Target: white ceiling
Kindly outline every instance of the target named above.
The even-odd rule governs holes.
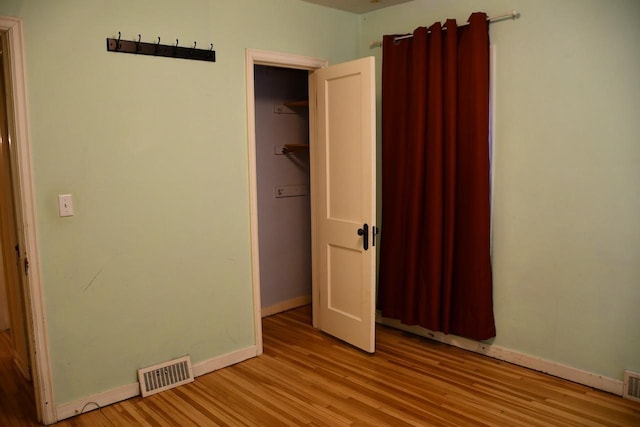
[[[387,7],[398,4],[407,2],[412,0],[303,0],[303,1],[342,10],[354,13],[360,14]]]

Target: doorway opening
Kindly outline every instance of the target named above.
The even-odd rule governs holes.
[[[262,65],[254,65],[256,154],[256,163],[260,268],[261,317],[264,317],[312,303],[310,181],[308,86],[308,71]]]
[[[269,268],[260,260],[263,255],[260,245],[260,236],[262,232],[259,223],[259,200],[257,139],[258,132],[256,124],[256,67],[264,66],[264,71],[272,71],[272,78],[274,73],[292,76],[305,75],[310,79],[313,71],[327,66],[327,60],[295,55],[248,49],[246,53],[246,70],[248,137],[249,182],[252,264],[253,299],[254,303],[254,324],[256,348],[256,355],[263,353],[262,326],[261,268]],[[288,184],[289,181],[283,181],[279,184],[271,185],[274,199],[280,189],[280,196],[305,192],[303,184]],[[312,154],[300,152],[296,155],[306,156],[306,164],[309,165],[307,176],[307,200],[311,199]],[[280,298],[278,293],[265,298],[265,306],[275,313],[285,307],[274,301]],[[276,154],[274,150],[282,149],[287,144],[300,144],[301,141],[290,141],[275,144],[275,148],[271,147],[272,157],[293,156],[293,154]],[[304,95],[311,101],[309,105],[314,105],[309,97],[312,93],[309,89],[310,83],[308,83],[306,94],[302,93],[301,84],[296,84],[291,96]],[[313,128],[313,107],[309,107],[306,113],[306,126],[308,130]],[[297,301],[295,297],[283,304],[302,303],[307,296],[301,295]],[[317,291],[311,279],[311,301],[317,300]],[[304,219],[310,222],[310,233],[312,242],[314,232],[310,214]],[[309,147],[313,146],[312,135],[307,129],[306,137]],[[300,202],[304,196],[293,196],[289,197],[278,197],[278,199],[295,198]],[[278,105],[274,108],[299,108],[301,107]],[[298,112],[299,116],[297,120],[303,119],[305,113]],[[299,122],[295,127],[300,133],[300,126],[305,126]],[[310,267],[311,275],[313,275],[313,266]],[[316,318],[314,305],[314,324]],[[274,239],[280,238],[275,234]],[[302,161],[302,156],[297,160]]]
[[[18,410],[25,412],[20,416],[26,416],[35,420],[36,409],[33,396],[34,392],[31,380],[31,364],[26,312],[26,298],[22,272],[23,254],[19,237],[18,208],[16,201],[16,187],[15,143],[10,137],[14,133],[11,129],[10,111],[14,108],[8,90],[11,80],[7,34],[0,31],[0,295],[0,347],[2,376],[5,380],[1,385],[3,394],[8,393],[7,398],[19,400]],[[15,388],[11,392],[6,386],[11,382]]]
[[[311,58],[247,50],[247,97],[249,179],[252,270],[256,355],[263,353],[260,272],[262,268],[259,231],[258,183],[256,144],[255,65],[306,70],[308,74],[309,166],[310,187],[311,275],[312,326],[370,353],[375,352],[375,193],[375,95],[374,60],[371,56],[329,66],[324,61]],[[294,185],[275,189],[276,195],[294,194],[301,189]],[[307,149],[305,143],[286,146],[283,150]],[[298,104],[277,106],[275,110],[287,108],[298,108]]]

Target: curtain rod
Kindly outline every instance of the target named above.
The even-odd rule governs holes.
[[[487,21],[491,23],[493,22],[500,21],[505,19],[509,19],[509,18],[514,20],[520,17],[520,13],[516,10],[512,10],[511,12],[500,15],[487,18]],[[414,36],[410,34],[394,37],[394,41],[397,41],[413,37]],[[370,43],[370,48],[382,47],[382,41],[376,41]],[[467,23],[463,25],[468,25]]]

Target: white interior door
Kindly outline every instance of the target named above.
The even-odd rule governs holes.
[[[314,73],[316,104],[316,129],[314,186],[315,190],[313,213],[316,226],[314,246],[315,286],[318,291],[319,306],[314,324],[324,331],[370,353],[375,352],[375,267],[376,255],[375,238],[376,162],[375,139],[375,96],[374,57],[369,57],[320,69]]]

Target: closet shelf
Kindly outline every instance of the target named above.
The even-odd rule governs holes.
[[[309,145],[307,144],[285,144],[284,147],[283,153],[285,154],[301,152],[308,152],[309,150]]]
[[[305,108],[309,106],[309,101],[307,100],[302,100],[300,101],[295,101],[285,102],[284,105],[290,108]]]

